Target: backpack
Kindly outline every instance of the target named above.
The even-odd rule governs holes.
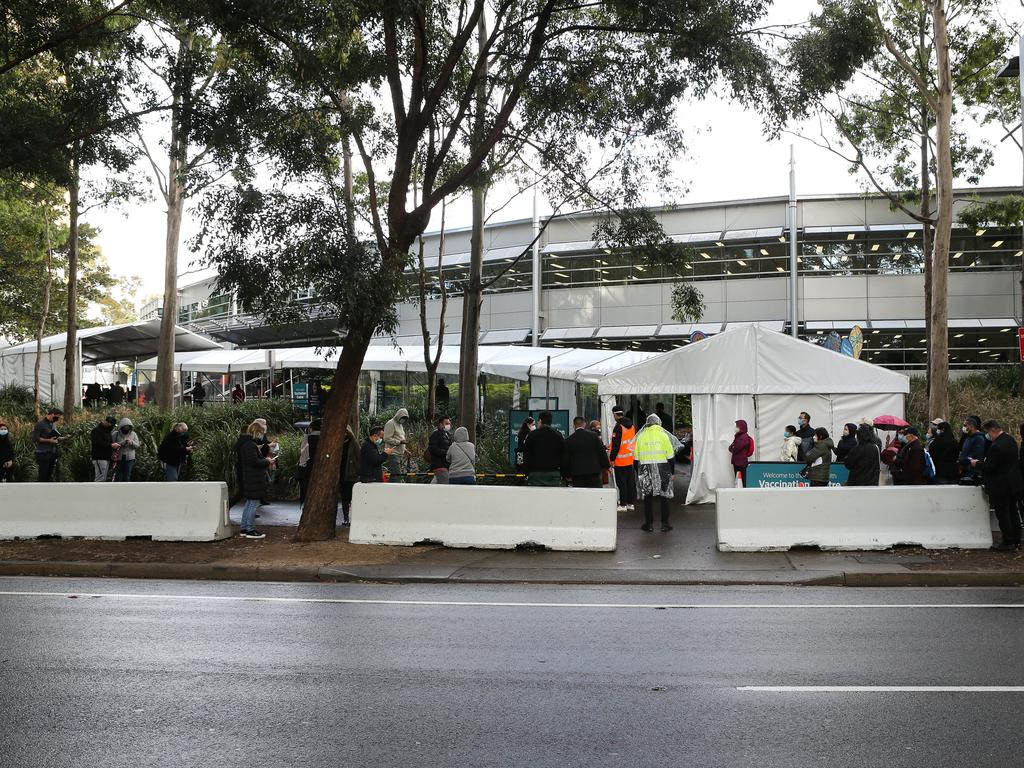
[[[924,463],[925,475],[929,482],[935,481],[936,473],[935,466],[932,458],[926,449],[924,452]]]
[[[755,446],[754,439],[748,435],[750,441],[750,445],[747,454],[748,458],[753,456],[755,452]]]

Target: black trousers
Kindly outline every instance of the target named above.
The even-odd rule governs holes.
[[[1021,524],[1017,506],[1017,498],[1012,495],[993,495],[990,499],[996,515],[1002,536],[1002,543],[1019,547],[1021,543]]]
[[[636,478],[636,471],[634,465],[624,467],[614,466],[614,472],[615,480],[618,491],[619,506],[635,505],[637,493],[636,488],[637,483]]]
[[[36,451],[35,456],[38,467],[38,482],[50,482],[53,478],[53,473],[56,461],[56,454],[52,452],[45,453]]]
[[[576,475],[572,476],[572,486],[576,488],[601,488],[602,486],[600,474],[590,474],[586,475]]]
[[[350,516],[355,481],[343,480],[340,483],[340,493],[343,516],[343,520],[348,521]]]
[[[644,517],[644,525],[651,526],[653,522],[653,503],[655,497],[650,495],[645,497],[643,501]],[[659,495],[661,521],[663,526],[669,525],[669,499]]]

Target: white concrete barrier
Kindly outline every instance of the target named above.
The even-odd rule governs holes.
[[[609,489],[582,489],[523,487],[360,483],[355,485],[349,541],[363,544],[412,545],[419,542],[428,541],[459,548],[511,549],[521,544],[538,544],[554,550],[579,551],[614,551],[616,547],[616,491]]]
[[[228,490],[224,482],[180,482],[138,483],[0,483],[0,539],[33,538],[40,536],[81,537],[91,539],[123,539],[127,537],[147,537],[163,541],[211,541],[231,537],[231,529],[228,514]]]
[[[992,543],[988,502],[980,488],[951,486],[900,486],[896,487],[865,487],[721,489],[717,492],[716,509],[719,551],[776,551],[798,546],[817,546],[823,549],[846,550],[882,550],[898,545],[916,545],[933,549],[957,548],[970,549],[988,548]]]

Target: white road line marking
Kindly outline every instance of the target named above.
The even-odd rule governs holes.
[[[999,693],[1024,693],[1024,686],[951,686],[947,685],[927,686],[901,685],[893,686],[867,685],[869,686],[741,686],[736,689],[740,691],[756,692],[799,693],[850,693],[873,692],[885,693],[894,692],[926,693],[935,692]]]
[[[332,598],[283,597],[252,595],[191,595],[148,593],[107,593],[28,591],[0,591],[0,597],[33,597],[151,599],[155,600],[292,603],[370,605],[389,605],[435,607],[569,608],[600,609],[670,609],[693,610],[896,610],[915,609],[938,610],[961,609],[1024,609],[1024,603],[1001,604],[997,603],[977,604],[937,604],[933,603],[873,604],[842,603],[830,604],[794,604],[718,603],[712,604],[690,603],[569,603],[494,601],[450,601]]]

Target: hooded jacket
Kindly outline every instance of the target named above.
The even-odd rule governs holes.
[[[90,453],[91,460],[98,461],[110,461],[113,453],[113,440],[111,434],[111,423],[105,420],[93,428],[90,433],[90,444],[91,448]]]
[[[186,461],[187,456],[188,432],[182,433],[176,431],[172,428],[162,441],[158,449],[158,459],[165,464],[171,466],[178,467]]]
[[[814,482],[828,482],[831,474],[831,456],[835,445],[830,437],[817,441],[811,449],[805,453],[804,461],[808,468],[808,479]],[[821,463],[813,466],[820,457]]]
[[[875,486],[879,484],[881,458],[880,448],[876,445],[874,431],[869,425],[861,425],[856,433],[857,445],[850,450],[846,457],[845,465],[849,471],[849,476],[846,486]]]
[[[835,448],[836,460],[840,463],[845,463],[847,457],[849,453],[857,444],[857,438],[858,426],[852,423],[848,423],[844,425],[848,433],[841,438]]]
[[[258,500],[265,497],[268,487],[268,477],[267,468],[270,462],[262,456],[261,448],[251,436],[245,435],[240,437],[237,444],[239,448],[239,469],[241,490],[244,497],[251,500]]]
[[[430,469],[434,470],[447,468],[448,464],[448,450],[454,441],[451,432],[437,427],[428,439],[428,451],[430,459]]]
[[[404,407],[398,409],[394,417],[385,424],[384,431],[384,446],[389,447],[394,449],[393,457],[400,457],[404,455],[406,451],[406,434],[404,426],[400,423],[402,418],[409,419],[408,411]]]
[[[948,483],[955,483],[959,477],[959,473],[957,465],[958,455],[957,444],[950,430],[943,428],[938,433],[927,449],[933,461],[937,481],[944,481]]]
[[[795,435],[791,435],[784,438],[780,456],[782,462],[794,463],[798,461],[799,454],[801,443],[801,438]]]
[[[745,420],[737,420],[736,425],[740,431],[735,436],[729,447],[731,455],[732,466],[738,469],[744,469],[748,466],[750,457],[753,452],[753,442],[747,431],[747,424]]]
[[[140,447],[141,442],[138,436],[134,431],[132,422],[129,418],[125,417],[119,421],[117,428],[111,431],[112,443],[118,443],[120,446],[119,460],[126,461],[133,461],[136,457],[136,450]],[[125,427],[131,428],[129,432],[125,435],[121,430]]]
[[[475,468],[476,454],[474,444],[469,441],[468,429],[464,427],[458,427],[454,434],[454,440],[447,452],[447,460],[449,464],[449,478],[475,477]]]

